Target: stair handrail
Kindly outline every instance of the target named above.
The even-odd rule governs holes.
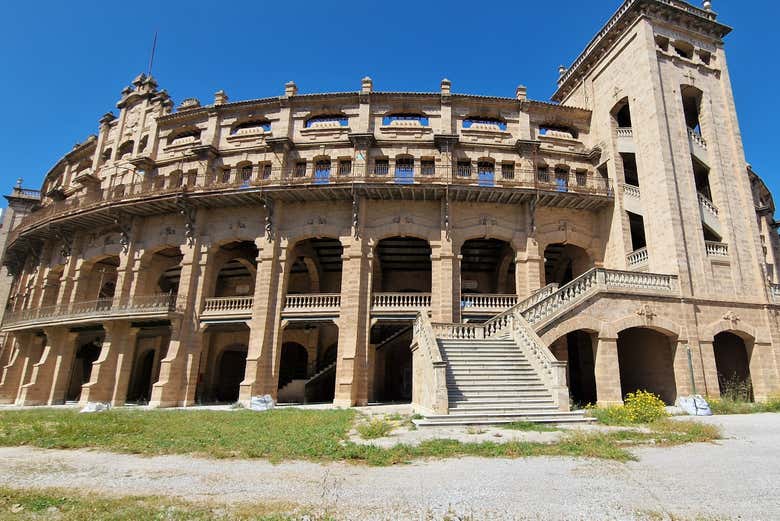
[[[425,312],[419,312],[413,325],[413,337],[411,347],[415,376],[412,380],[413,384],[412,401],[414,407],[427,414],[448,414],[449,402],[446,379],[446,372],[447,364],[443,358],[429,318]]]
[[[513,313],[511,319],[511,333],[515,344],[521,348],[545,385],[551,392],[556,405],[563,411],[570,411],[570,406],[566,372],[567,362],[559,361],[536,333],[533,328],[524,318],[520,309],[516,309]]]
[[[590,290],[604,285],[606,269],[601,268],[593,268],[559,288],[551,294],[522,310],[522,316],[529,324],[533,325],[545,319],[554,314],[562,308],[579,301],[585,296],[590,293]]]
[[[483,324],[484,336],[486,338],[490,337],[504,330],[509,323],[509,319],[516,310],[524,310],[533,306],[554,294],[559,288],[557,283],[551,283],[540,289],[535,292],[527,298],[494,317]]]

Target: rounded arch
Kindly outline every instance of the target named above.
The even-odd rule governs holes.
[[[373,255],[378,261],[380,277],[374,279],[374,292],[409,292],[430,293],[432,288],[432,251],[431,244],[428,240],[417,237],[401,236],[390,236],[377,241],[372,247]]]
[[[685,332],[682,326],[668,319],[661,316],[653,316],[652,321],[646,318],[647,314],[645,312],[644,316],[634,314],[605,324],[599,334],[603,338],[617,338],[620,333],[631,328],[644,328],[652,330],[670,337],[673,337],[683,342],[686,338]]]
[[[758,335],[756,328],[749,323],[742,320],[735,321],[731,321],[724,319],[720,319],[707,325],[702,331],[701,340],[706,341],[713,341],[718,334],[728,332],[736,335],[746,342],[754,343],[757,339]]]
[[[218,402],[229,403],[235,402],[239,396],[240,383],[244,379],[245,373],[246,360],[248,351],[247,345],[242,343],[235,343],[224,347],[218,354],[216,358],[217,378],[215,389],[216,398]]]
[[[736,334],[731,330],[726,330],[718,333],[714,337],[712,347],[719,388],[721,397],[739,401],[754,401],[753,382],[751,376],[751,363],[754,347],[754,342]]]
[[[612,116],[613,120],[618,128],[631,128],[632,126],[629,98],[626,96],[617,102],[610,111],[610,115]]]
[[[568,334],[579,330],[598,335],[604,328],[604,322],[597,318],[583,314],[577,314],[559,323],[556,327],[545,332],[541,337],[545,344],[550,345],[558,339]]]
[[[677,378],[675,372],[675,358],[678,348],[677,336],[669,335],[670,331],[664,328],[645,325],[647,324],[621,330],[618,334],[617,341],[618,361],[622,395],[643,390],[658,395],[667,405],[673,405],[677,397]]]

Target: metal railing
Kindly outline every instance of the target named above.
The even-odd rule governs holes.
[[[343,183],[425,185],[439,185],[443,187],[454,185],[513,188],[588,195],[612,196],[611,181],[593,173],[571,173],[561,177],[539,177],[534,169],[513,169],[510,177],[503,177],[500,171],[488,175],[478,175],[477,167],[464,170],[456,176],[457,165],[426,166],[424,173],[417,166],[396,176],[393,165],[380,164],[378,171],[373,163],[353,163],[342,172],[334,161],[332,170],[315,172],[309,168],[303,177],[296,175],[296,165],[254,168],[250,179],[243,179],[241,170],[233,169],[229,171],[194,174],[171,174],[163,177],[135,172],[133,181],[99,188],[93,187],[80,194],[58,201],[48,201],[40,208],[24,217],[10,233],[8,243],[12,244],[17,237],[43,221],[138,199],[153,197],[157,198],[174,195],[247,190],[275,186],[292,186],[304,184],[321,185],[333,185]],[[30,191],[31,196],[39,198],[40,192]]]
[[[25,325],[43,325],[47,323],[66,321],[74,321],[86,318],[104,319],[120,316],[159,314],[166,314],[177,311],[177,295],[165,294],[157,294],[145,296],[135,296],[127,300],[116,302],[114,298],[107,298],[85,301],[78,301],[12,312],[5,315],[2,326],[4,328],[17,327]]]

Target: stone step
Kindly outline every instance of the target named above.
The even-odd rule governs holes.
[[[468,366],[454,367],[450,366],[447,370],[447,374],[458,375],[464,375],[468,374],[479,375],[509,375],[513,374],[522,375],[536,375],[536,372],[532,368],[504,366],[505,367],[480,367]]]
[[[461,396],[466,399],[502,396],[510,397],[521,396],[525,393],[536,392],[549,392],[543,384],[540,383],[536,384],[529,384],[521,386],[511,385],[463,385],[447,384],[448,396]]]
[[[547,402],[531,403],[523,403],[513,407],[459,407],[449,407],[450,415],[468,414],[471,415],[481,414],[485,415],[502,414],[524,414],[528,412],[548,412],[552,410],[558,411],[555,403],[551,400]]]
[[[527,383],[542,383],[541,379],[536,374],[522,375],[509,374],[505,375],[501,374],[479,375],[459,375],[455,376],[447,374],[447,382],[455,382],[464,384],[497,383],[505,382],[507,384],[521,385]]]
[[[461,414],[429,416],[423,419],[413,421],[418,427],[433,426],[485,425],[497,425],[516,422],[553,423],[585,423],[593,420],[586,417],[580,412],[563,412],[556,410],[548,411],[533,411],[503,414]]]
[[[511,406],[523,403],[532,402],[536,400],[548,401],[553,399],[549,393],[539,392],[538,393],[507,397],[503,395],[490,397],[486,396],[471,397],[449,396],[449,403],[450,407],[458,407],[468,405],[499,406]]]
[[[448,360],[449,367],[456,368],[494,368],[498,369],[503,368],[533,369],[531,363],[511,360],[476,360],[472,361]]]

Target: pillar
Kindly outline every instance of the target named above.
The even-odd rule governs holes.
[[[455,254],[452,241],[443,234],[439,246],[432,245],[431,266],[432,287],[431,316],[433,322],[455,323],[460,321],[460,256]]]
[[[33,335],[28,332],[18,332],[16,333],[11,333],[13,346],[8,362],[2,369],[2,375],[0,375],[0,403],[7,404],[13,404],[18,394],[26,372],[29,365],[38,360],[30,361],[30,351],[32,347]]]
[[[670,340],[671,348],[673,351],[673,369],[675,378],[676,392],[677,397],[687,396],[691,395],[693,391],[693,387],[691,379],[691,365],[689,364],[688,353],[689,345],[687,340],[683,339]],[[691,361],[693,364],[693,352],[691,350]],[[695,376],[696,370],[695,363],[693,369]]]
[[[75,344],[76,334],[63,327],[45,328],[46,338],[46,344],[39,362],[34,365],[29,383],[23,385],[17,401],[18,405],[39,405],[64,403],[65,393],[66,393],[75,353]]]
[[[252,396],[268,394],[276,398],[278,374],[275,374],[275,353],[280,346],[282,337],[281,320],[281,312],[284,305],[287,277],[292,261],[288,259],[286,244],[282,244],[278,237],[274,237],[269,240],[261,238],[256,241],[258,249],[256,280],[253,304],[252,317],[248,324],[250,331],[245,377],[241,384],[239,400],[243,403],[248,403]]]
[[[131,327],[131,323],[126,321],[115,321],[103,325],[106,332],[99,357],[93,364],[90,381],[83,386],[80,401],[81,405],[90,402],[110,402],[112,406],[123,405],[126,399],[136,344],[138,329]]]
[[[184,405],[191,405],[186,400],[187,387],[192,380],[196,381],[197,367],[201,349],[198,317],[204,297],[205,273],[209,257],[208,248],[204,243],[202,237],[194,239],[194,245],[182,247],[184,256],[181,262],[181,272],[177,307],[180,317],[171,321],[171,335],[166,355],[161,361],[159,380],[153,385],[150,403],[150,407],[164,407]],[[202,217],[198,217],[198,222],[202,222]],[[194,398],[194,391],[190,394]]]
[[[334,405],[347,407],[355,405],[364,405],[368,403],[368,367],[367,350],[369,341],[371,285],[371,262],[366,251],[367,245],[363,240],[352,237],[342,237],[343,255],[341,291],[341,304],[339,317],[338,356],[336,370],[336,384]]]
[[[696,392],[701,395],[713,398],[720,398],[720,391],[716,364],[714,352],[714,345],[712,340],[700,340],[689,343],[693,359],[694,371],[696,386]]]
[[[516,264],[515,268],[516,286],[516,290],[519,300],[523,300],[543,287],[544,275],[544,259],[539,253],[539,247],[537,241],[532,238],[528,238],[525,242],[525,248],[516,248]]]
[[[622,404],[622,393],[618,352],[617,337],[613,337],[599,336],[596,348],[595,356],[594,373],[596,382],[597,402],[599,406],[607,406],[611,405]]]
[[[745,343],[749,357],[749,365],[755,400],[759,402],[767,401],[777,389],[776,375],[774,375],[774,363],[771,343],[765,341],[757,340],[753,343],[752,350],[747,340]]]

